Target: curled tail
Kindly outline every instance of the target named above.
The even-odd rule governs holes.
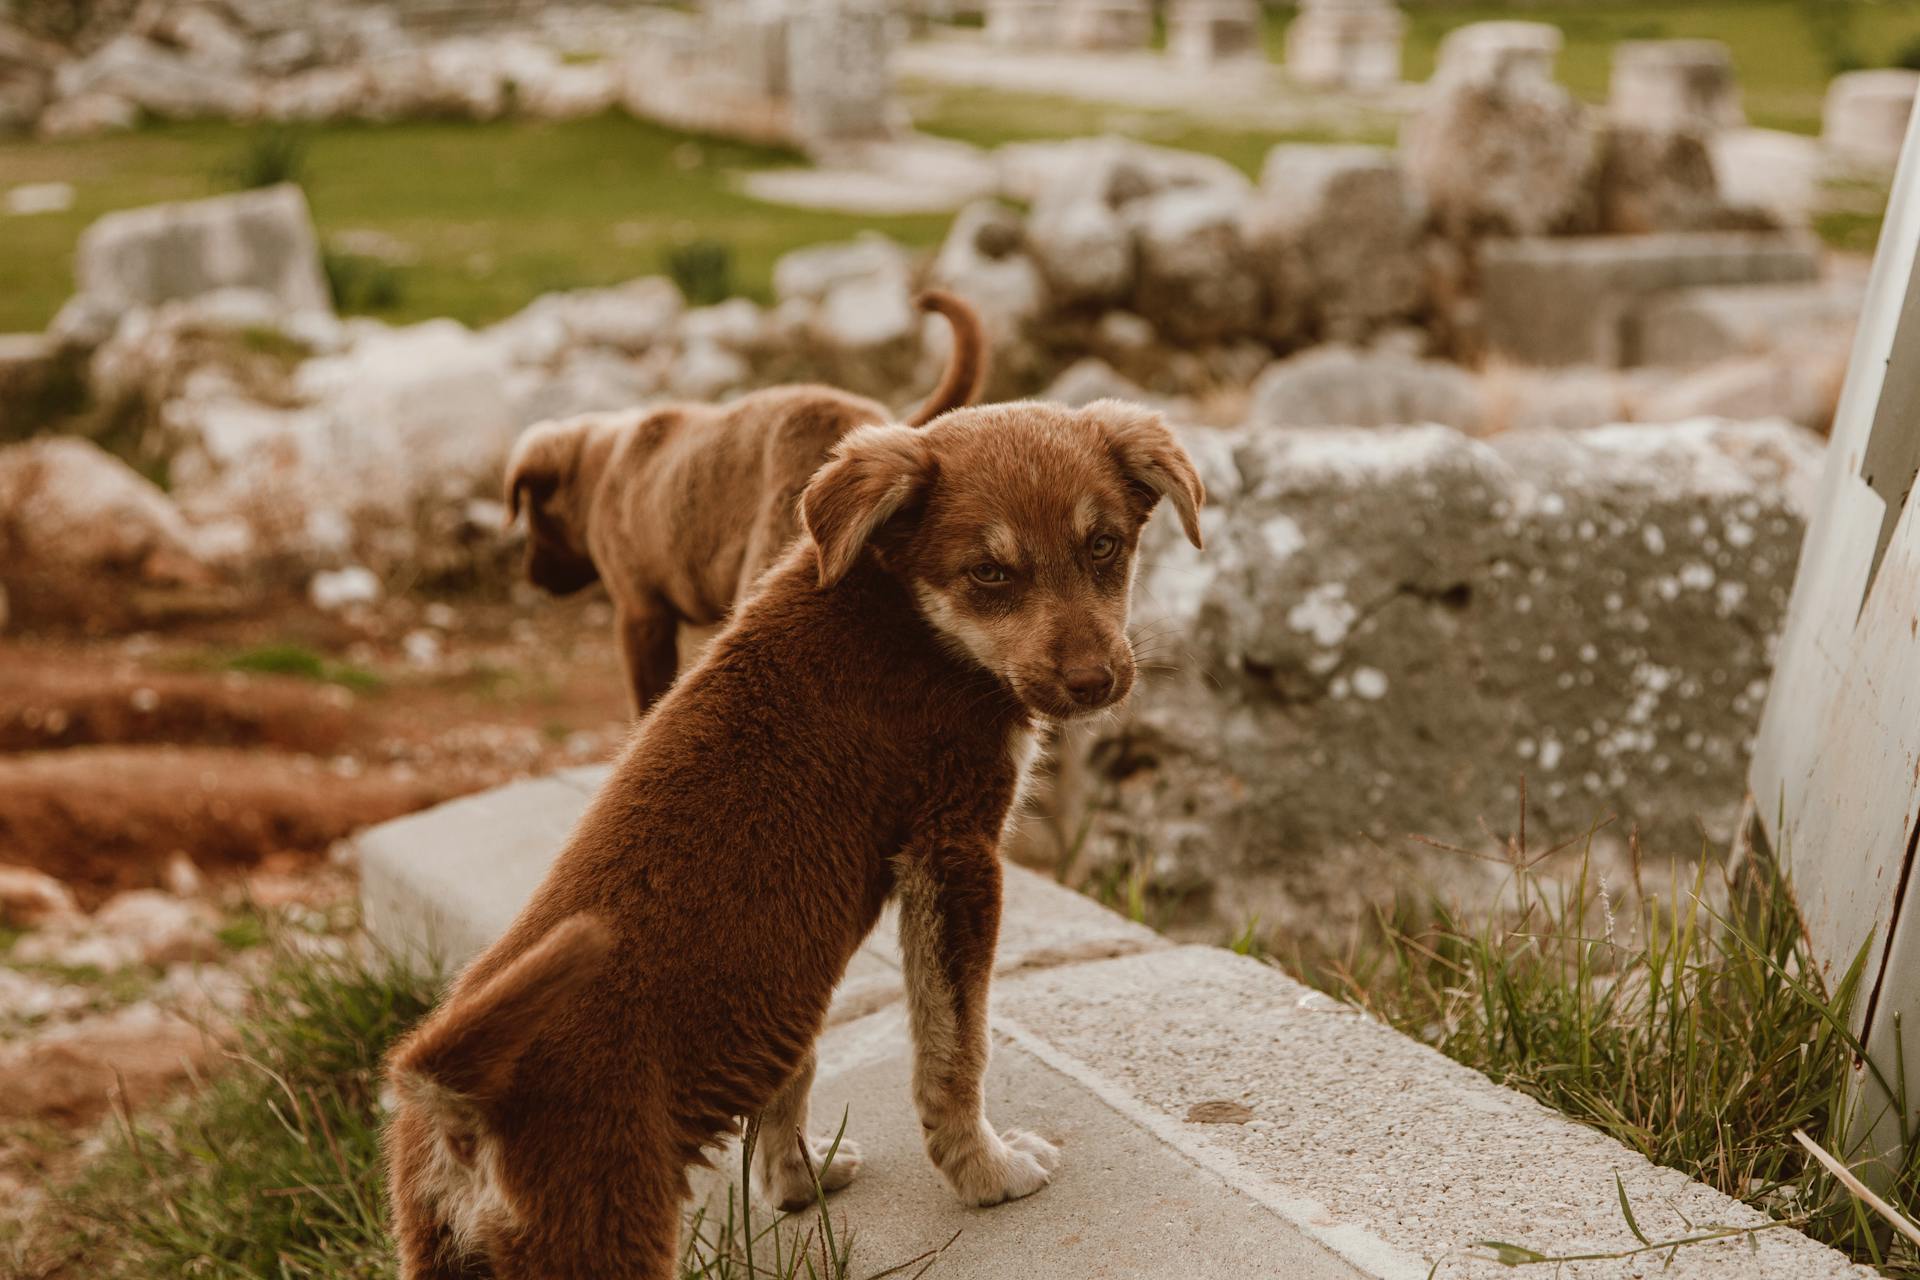
[[[953,348],[945,374],[937,388],[906,425],[917,427],[925,425],[946,412],[972,404],[978,398],[987,370],[987,355],[981,320],[972,306],[954,294],[941,290],[927,290],[917,296],[914,303],[924,312],[942,314],[953,329]]]
[[[396,1049],[388,1064],[389,1080],[401,1097],[423,1106],[442,1133],[465,1132],[477,1106],[498,1098],[507,1089],[517,1062],[574,993],[599,974],[614,941],[606,925],[590,914],[575,914],[552,928],[542,939],[474,989],[459,992]]]

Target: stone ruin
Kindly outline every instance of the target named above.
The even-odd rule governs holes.
[[[1811,239],[1725,197],[1705,148],[1739,109],[1711,48],[1626,47],[1608,110],[1584,108],[1552,80],[1553,29],[1504,23],[1456,33],[1399,147],[1274,147],[1256,183],[1220,160],[1111,138],[1009,146],[993,155],[999,198],[969,205],[927,257],[875,236],[794,253],[777,265],[772,306],[741,299],[695,309],[660,278],[548,296],[478,333],[446,320],[399,329],[330,312],[303,199],[290,188],[113,216],[87,234],[76,270],[82,290],[47,334],[0,340],[0,387],[35,386],[68,367],[100,403],[126,404],[174,478],[162,495],[98,452],[58,459],[63,473],[120,468],[127,509],[152,516],[144,563],[238,577],[411,564],[430,576],[500,550],[499,457],[530,422],[670,397],[713,399],[771,382],[820,378],[906,406],[938,372],[945,332],[911,309],[914,289],[940,282],[976,301],[996,341],[996,396],[1132,397],[1167,409],[1207,471],[1209,552],[1196,556],[1159,528],[1142,577],[1142,650],[1152,667],[1127,720],[1065,743],[1048,815],[1026,832],[1026,855],[1096,875],[1139,864],[1203,932],[1245,909],[1280,925],[1342,900],[1318,867],[1333,849],[1379,871],[1491,891],[1453,860],[1406,846],[1408,831],[1465,842],[1517,812],[1525,773],[1529,823],[1560,837],[1611,811],[1671,852],[1694,814],[1719,833],[1759,701],[1823,426],[1836,396],[1860,283],[1827,273]],[[784,7],[736,4],[699,19],[730,36],[762,99],[800,120],[793,51],[824,34]],[[808,53],[822,77],[819,135],[853,135],[885,118],[874,81]],[[890,29],[870,8],[834,9],[844,49],[879,49]],[[702,46],[664,43],[641,56],[699,64]],[[264,359],[242,337],[276,332],[291,356]]]
[[[1303,0],[1298,17],[1289,25],[1286,35],[1286,66],[1289,77],[1303,87],[1367,92],[1390,88],[1400,84],[1405,19],[1389,0]]]
[[[57,48],[0,23],[0,128],[30,128],[54,138],[131,127],[143,114],[169,119],[214,118],[292,122],[443,117],[490,119],[509,113],[562,120],[623,108],[680,128],[815,149],[891,135],[904,127],[893,100],[887,61],[898,17],[882,0],[728,0],[697,14],[652,7],[618,11],[559,9],[516,3],[447,6],[445,12],[491,23],[472,30],[433,21],[432,6],[380,7],[330,0],[291,6],[268,0],[165,0],[137,8],[128,23],[85,49]]]
[[[1216,63],[1265,58],[1262,9],[1257,0],[1174,0],[1167,13],[1167,50],[1176,63],[1194,67],[1206,67]]]
[[[1851,71],[1834,79],[1824,104],[1822,138],[1829,150],[1844,158],[1877,169],[1890,171],[1898,158],[1920,89],[1920,72],[1900,69]]]

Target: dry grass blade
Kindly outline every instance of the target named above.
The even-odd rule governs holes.
[[[1898,1232],[1916,1245],[1920,1247],[1920,1226],[1894,1208],[1873,1191],[1839,1160],[1814,1141],[1803,1130],[1797,1129],[1793,1133],[1794,1139],[1839,1182],[1882,1218]]]

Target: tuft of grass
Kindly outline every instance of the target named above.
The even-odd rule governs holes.
[[[231,1067],[190,1097],[139,1121],[121,1115],[117,1135],[73,1183],[56,1189],[49,1251],[101,1280],[169,1275],[302,1277],[326,1280],[391,1276],[376,1101],[381,1057],[389,1044],[431,1006],[434,984],[396,964],[284,952],[262,984],[230,1050]]]
[[[663,254],[665,270],[690,304],[697,306],[710,305],[724,300],[734,294],[732,252],[727,244],[706,240],[696,240],[668,247]]]
[[[288,676],[337,685],[362,693],[377,692],[385,687],[385,681],[374,671],[334,660],[304,646],[288,643],[259,646],[213,659],[210,664],[217,669],[239,672]]]
[[[1594,863],[1591,836],[1574,853],[1526,850],[1524,839],[1508,842],[1507,909],[1490,919],[1468,919],[1442,903],[1404,904],[1380,915],[1374,936],[1335,960],[1293,957],[1291,967],[1308,980],[1489,1076],[1614,1137],[1649,1159],[1715,1186],[1896,1277],[1920,1277],[1920,1256],[1910,1246],[1890,1247],[1872,1215],[1828,1172],[1808,1159],[1793,1134],[1802,1129],[1829,1149],[1849,1153],[1845,1091],[1860,1044],[1848,1029],[1865,953],[1832,991],[1825,990],[1788,886],[1764,860],[1747,860],[1736,875],[1707,855],[1652,894],[1644,887],[1637,845],[1628,883],[1611,883]],[[1875,1171],[1892,1187],[1888,1198],[1911,1217],[1920,1206],[1920,1134],[1909,1134],[1894,1166]],[[1564,875],[1544,869],[1555,857],[1578,859]]]
[[[286,183],[301,183],[306,175],[309,143],[305,132],[283,126],[270,126],[250,133],[223,166],[218,174],[229,186],[243,190],[259,189]]]
[[[391,312],[400,306],[406,297],[405,279],[400,267],[370,256],[325,249],[322,253],[322,265],[334,307],[342,313],[371,314]]]

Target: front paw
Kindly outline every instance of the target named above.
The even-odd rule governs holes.
[[[960,1197],[968,1205],[984,1207],[1027,1196],[1047,1185],[1060,1160],[1057,1148],[1038,1135],[1025,1131],[1012,1131],[1000,1136],[984,1124],[960,1141],[951,1143],[929,1142],[934,1160]]]
[[[820,1192],[836,1192],[850,1183],[863,1165],[860,1147],[852,1140],[841,1138],[836,1145],[832,1140],[815,1138],[807,1142],[811,1165],[801,1157],[796,1144],[790,1158],[773,1161],[756,1160],[756,1188],[766,1201],[787,1212],[802,1210],[814,1204]]]

